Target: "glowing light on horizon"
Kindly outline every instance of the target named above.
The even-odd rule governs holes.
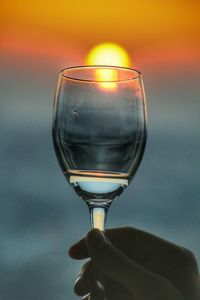
[[[91,49],[86,59],[86,63],[90,65],[110,65],[115,66],[130,67],[130,60],[129,56],[127,52],[124,48],[119,45],[115,43],[101,43]]]
[[[86,59],[86,64],[89,65],[100,65],[113,66],[130,67],[130,60],[129,56],[127,52],[124,48],[117,44],[113,43],[102,43],[92,48],[88,55]],[[116,82],[118,78],[118,74],[117,70],[103,69],[103,68],[96,71],[96,80],[99,81],[99,85],[103,88],[112,90],[117,86]]]

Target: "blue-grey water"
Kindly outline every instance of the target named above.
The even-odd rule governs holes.
[[[82,262],[74,262],[67,256],[67,251],[71,244],[85,235],[89,228],[89,219],[86,205],[78,197],[66,182],[58,166],[53,150],[51,135],[52,102],[56,82],[57,70],[45,71],[34,71],[30,74],[26,67],[17,65],[7,70],[6,61],[5,66],[1,71],[0,134],[1,141],[0,152],[0,298],[6,300],[31,300],[40,299],[52,300],[77,299],[73,292],[72,286]],[[110,209],[107,226],[111,227],[125,225],[131,225],[154,233],[192,250],[200,263],[199,251],[200,247],[200,141],[199,137],[200,121],[200,113],[199,88],[196,73],[173,79],[167,76],[159,77],[154,75],[154,79],[149,73],[145,76],[145,84],[148,103],[148,140],[144,158],[133,182],[119,199],[115,201]]]

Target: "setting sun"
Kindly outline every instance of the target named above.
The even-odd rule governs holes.
[[[88,55],[86,59],[86,64],[91,65],[109,65],[126,67],[130,67],[130,60],[129,56],[127,52],[124,48],[117,44],[113,43],[102,43],[92,48]]]
[[[86,64],[89,65],[109,65],[113,66],[130,67],[130,59],[128,54],[126,50],[117,44],[113,43],[102,43],[92,48],[88,55],[86,59]],[[110,89],[114,89],[116,86],[116,82],[113,82],[118,79],[118,75],[116,70],[113,70],[99,69],[96,74],[97,81],[99,81],[102,83],[99,83],[102,88]]]

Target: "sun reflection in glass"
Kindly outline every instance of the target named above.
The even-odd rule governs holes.
[[[91,49],[91,50],[88,54],[86,60],[86,64],[89,65],[100,65],[130,67],[130,59],[128,54],[126,50],[122,47],[117,44],[113,43],[102,43]],[[118,74],[117,70],[103,69],[103,68],[96,71],[96,80],[99,81],[99,86],[103,89],[108,89],[112,90],[115,89],[116,85],[116,81],[118,80]]]

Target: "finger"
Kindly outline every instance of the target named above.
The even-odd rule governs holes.
[[[89,257],[88,252],[88,251],[85,238],[82,239],[73,245],[72,245],[68,251],[68,253],[71,258],[78,259],[82,259],[87,258]]]
[[[82,300],[91,300],[90,294],[88,292],[88,294],[83,296],[81,299]]]
[[[94,299],[97,300],[98,297],[102,297],[99,299],[102,299],[105,290],[106,296],[109,299],[125,299],[127,300],[132,299],[133,296],[128,291],[124,286],[117,282],[109,278],[104,276],[99,277],[100,274],[96,273],[96,269],[93,264],[92,261],[88,261],[87,263],[82,266],[81,272],[77,280],[76,281],[74,288],[75,293],[79,296],[85,295],[92,292],[92,290],[94,291],[95,295]],[[97,287],[93,288],[96,283]],[[103,280],[100,283],[99,279]],[[103,282],[103,287],[102,285]]]
[[[104,288],[100,281],[96,280],[93,284],[92,286],[91,293],[91,300],[104,300],[106,299],[105,292]]]
[[[89,295],[90,294],[92,300],[94,298],[96,300],[104,300],[105,298],[105,293],[104,288],[101,283],[100,281],[96,280],[94,281],[93,279],[93,281],[90,286],[90,287],[86,289],[82,289],[80,293],[79,291],[78,294],[76,290],[76,294],[79,296]]]
[[[99,286],[97,291],[92,290],[92,291],[81,298],[81,300],[106,300],[106,297],[104,292],[102,293],[101,291],[100,293]],[[98,282],[96,283],[97,285],[98,287]]]
[[[126,287],[130,291],[135,295],[136,299],[164,299],[173,299],[174,295],[177,295],[177,292],[173,286],[168,281],[163,279],[162,277],[152,273],[131,260],[112,244],[109,241],[102,232],[96,229],[92,229],[87,236],[86,242],[87,244],[89,254],[93,262],[102,273],[112,279],[117,281]]]
[[[131,292],[121,284],[120,283],[113,280],[107,277],[106,276],[106,280],[104,282],[104,287],[106,296],[106,300],[107,299],[113,300],[111,299],[118,300],[133,300],[133,296]]]
[[[119,246],[127,242],[128,240],[130,243],[130,235],[129,228],[127,227],[121,227],[117,228],[111,229],[106,230],[105,235],[117,246]],[[82,239],[70,247],[69,252],[69,254],[72,258],[77,259],[83,259],[89,257],[89,255],[85,238]]]
[[[82,296],[85,295],[91,291],[91,287],[96,277],[95,277],[93,265],[91,261],[91,260],[84,264],[81,270],[80,274],[77,279],[74,286],[74,291],[78,296]]]
[[[104,295],[105,297],[104,288],[101,282],[100,281],[99,274],[97,274],[97,270],[95,269],[93,264],[91,260],[86,263],[85,263],[81,269],[80,275],[78,277],[75,283],[74,288],[75,293],[79,296],[81,296],[91,293],[91,297],[94,293],[95,295],[95,299],[99,298],[102,299]]]
[[[179,247],[172,243],[163,239],[141,230],[129,227],[122,227],[120,228],[110,229],[105,232],[106,237],[118,248],[123,252],[130,258],[133,259],[139,263],[141,263],[147,259],[151,253],[155,253],[155,251],[165,253],[173,253],[177,252],[177,256],[179,253],[180,247]],[[86,239],[84,238],[72,246],[69,251],[70,256],[75,259],[83,259],[89,257],[89,255],[86,243]]]

